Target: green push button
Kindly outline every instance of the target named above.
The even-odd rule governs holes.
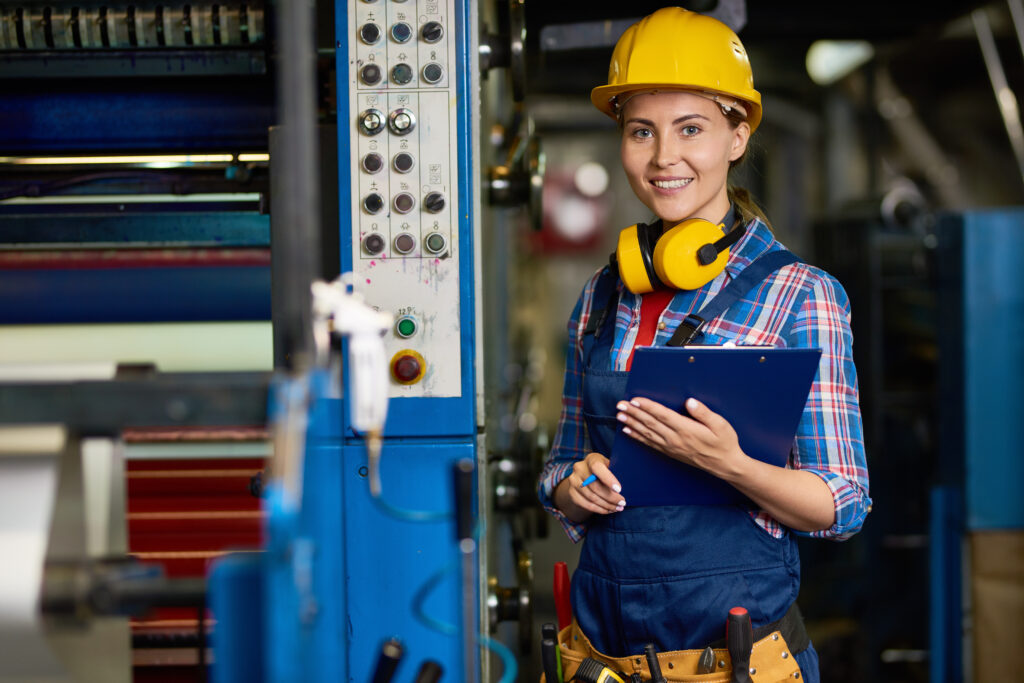
[[[404,316],[396,322],[396,330],[399,336],[406,338],[413,336],[416,332],[418,327],[415,318],[408,316]]]
[[[440,233],[435,232],[428,235],[426,242],[426,247],[428,251],[434,254],[441,254],[447,247],[447,239]]]

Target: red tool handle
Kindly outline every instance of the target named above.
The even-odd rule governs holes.
[[[560,631],[569,625],[572,620],[572,614],[570,596],[570,581],[568,569],[565,562],[555,562],[554,569],[553,592],[555,601],[558,625]]]

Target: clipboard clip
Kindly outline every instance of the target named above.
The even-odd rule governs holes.
[[[701,334],[701,329],[706,322],[701,316],[690,313],[681,322],[672,336],[666,344],[668,346],[685,346],[690,344]]]

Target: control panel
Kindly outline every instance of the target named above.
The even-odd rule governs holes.
[[[460,243],[458,181],[458,85],[454,34],[455,0],[349,0],[349,84],[351,208],[351,265],[343,263],[355,273],[355,287],[370,305],[394,314],[395,326],[385,337],[391,368],[391,397],[453,397],[462,396],[462,338],[460,302]]]

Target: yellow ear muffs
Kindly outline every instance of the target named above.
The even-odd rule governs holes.
[[[620,231],[615,257],[618,267],[620,277],[627,288],[636,295],[650,292],[660,285],[652,262],[653,243],[650,238],[651,232],[648,225],[640,223]],[[660,229],[661,224],[659,220],[655,225]]]
[[[691,290],[697,289],[713,279],[723,270],[728,258],[728,247],[720,252],[715,249],[715,243],[724,238],[725,234],[720,226],[703,219],[696,218],[684,221],[664,233],[658,240],[654,248],[653,261],[656,272],[660,280],[668,286],[678,289]]]
[[[723,270],[728,259],[729,249],[745,232],[745,227],[739,220],[727,234],[721,226],[699,218],[685,220],[661,235],[662,221],[656,221],[651,224],[637,224],[620,231],[615,257],[620,277],[627,288],[635,294],[648,293],[659,287],[691,290],[699,288],[716,277]]]

